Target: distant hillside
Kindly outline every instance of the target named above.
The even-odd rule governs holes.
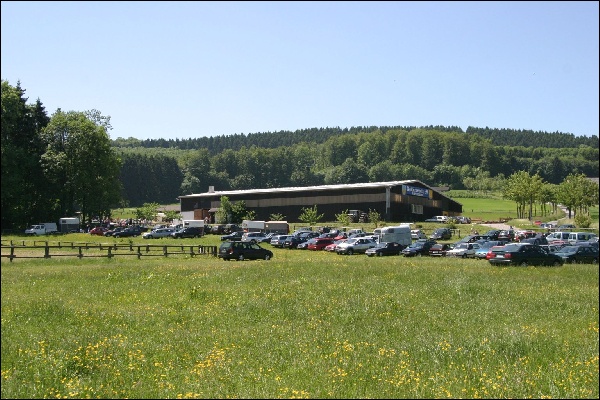
[[[460,127],[428,126],[419,127],[411,126],[373,126],[367,127],[359,126],[348,128],[331,127],[323,128],[314,128],[291,131],[268,132],[182,139],[151,139],[141,140],[133,138],[118,138],[112,141],[113,147],[128,148],[166,148],[186,150],[205,149],[212,155],[220,153],[226,149],[238,150],[243,147],[276,148],[282,146],[292,146],[299,143],[323,143],[333,137],[352,134],[379,132],[384,133],[388,131],[434,130],[440,132],[449,132],[482,137],[491,141],[491,144],[498,146],[512,146],[558,148],[576,148],[582,145],[598,149],[599,145],[598,136],[576,136],[572,134],[559,132],[551,133],[540,131],[468,127],[465,133]]]

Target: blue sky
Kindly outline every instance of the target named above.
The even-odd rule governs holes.
[[[370,2],[53,2],[1,1],[1,78],[14,86],[19,80],[31,104],[39,97],[48,112],[97,110],[111,118],[110,138],[177,139],[327,127],[443,125],[522,129],[588,136],[599,135],[599,2]]]

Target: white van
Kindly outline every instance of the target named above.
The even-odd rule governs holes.
[[[568,242],[569,236],[572,232],[564,232],[558,231],[550,234],[546,236],[546,241],[547,239],[548,244],[565,244]]]
[[[594,233],[588,232],[570,232],[567,240],[569,244],[573,245],[582,242],[586,242],[590,240],[592,238],[598,236]]]

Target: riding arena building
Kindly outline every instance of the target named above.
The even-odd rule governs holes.
[[[419,222],[437,215],[457,216],[462,214],[462,204],[447,197],[438,191],[418,180],[397,181],[293,187],[261,189],[215,191],[211,186],[206,193],[192,194],[179,196],[182,219],[204,220],[213,223],[219,223],[214,216],[219,209],[222,197],[226,196],[231,203],[243,201],[248,211],[255,211],[255,220],[270,220],[272,215],[280,215],[289,221],[298,221],[305,209],[311,209],[316,206],[318,215],[323,214],[322,221],[336,221],[339,214],[352,210],[360,210],[365,213],[377,211],[385,222]]]

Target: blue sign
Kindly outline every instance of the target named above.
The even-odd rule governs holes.
[[[425,188],[409,186],[408,185],[404,185],[403,184],[402,189],[403,194],[408,195],[430,198],[430,190]]]

